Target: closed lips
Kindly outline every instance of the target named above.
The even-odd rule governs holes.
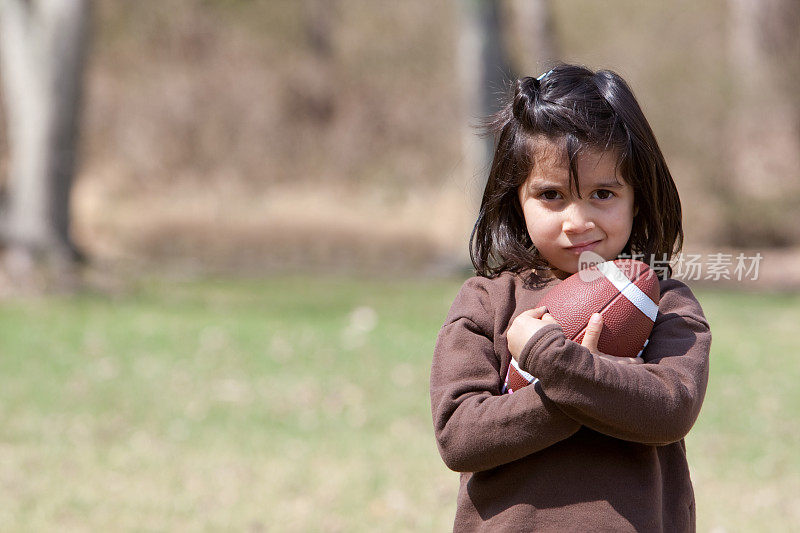
[[[569,246],[570,249],[579,248],[583,247],[600,242],[600,240],[597,240],[593,241],[589,241]]]

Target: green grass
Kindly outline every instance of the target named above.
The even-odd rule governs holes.
[[[458,479],[440,462],[432,434],[428,398],[428,370],[437,331],[460,284],[459,280],[418,282],[295,277],[255,281],[148,282],[118,297],[93,294],[0,302],[0,484],[4,492],[0,513],[0,530],[92,530],[443,531],[451,529]],[[794,332],[800,320],[800,296],[704,292],[698,293],[713,327],[712,375],[704,409],[687,442],[697,496],[699,531],[765,531],[797,529],[800,524],[800,445],[800,367],[794,359]]]
[[[700,419],[687,439],[689,459],[693,469],[698,508],[698,526],[701,531],[722,528],[726,531],[787,531],[800,529],[800,387],[796,386],[800,378],[796,335],[800,321],[800,294],[753,294],[705,292],[698,295],[712,326],[712,355],[710,383]]]

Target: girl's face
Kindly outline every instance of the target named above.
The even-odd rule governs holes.
[[[534,245],[555,270],[554,275],[562,279],[578,271],[579,254],[590,250],[608,260],[614,260],[625,246],[631,233],[634,214],[634,190],[622,178],[616,167],[617,153],[587,150],[576,158],[581,197],[570,186],[568,162],[561,147],[548,141],[539,141],[537,145],[537,155],[532,172],[518,192],[528,232]]]

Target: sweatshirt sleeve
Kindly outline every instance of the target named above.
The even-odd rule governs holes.
[[[471,278],[462,287],[439,334],[434,352],[430,382],[430,389],[434,429],[440,453],[446,465],[452,470],[464,472],[475,472],[489,469],[524,457],[571,436],[580,428],[580,424],[565,414],[535,386],[529,386],[510,394],[501,394],[500,360],[494,347],[493,320],[489,299],[480,278]]]
[[[709,326],[695,297],[686,285],[676,280],[662,281],[662,292],[658,315],[648,344],[642,356],[646,364],[623,365],[595,357],[583,346],[566,339],[559,325],[549,325],[539,330],[524,347],[519,360],[521,368],[538,377],[545,394],[564,412],[578,422],[597,431],[616,438],[653,445],[663,445],[678,441],[686,435],[695,422],[704,398],[708,379],[711,336]]]

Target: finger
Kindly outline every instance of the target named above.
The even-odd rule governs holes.
[[[552,315],[548,312],[546,312],[542,317],[543,321],[556,324],[557,322]]]
[[[602,328],[603,327],[602,316],[598,313],[594,313],[590,319],[585,331],[581,345],[589,349],[593,353],[600,353],[597,347]]]

